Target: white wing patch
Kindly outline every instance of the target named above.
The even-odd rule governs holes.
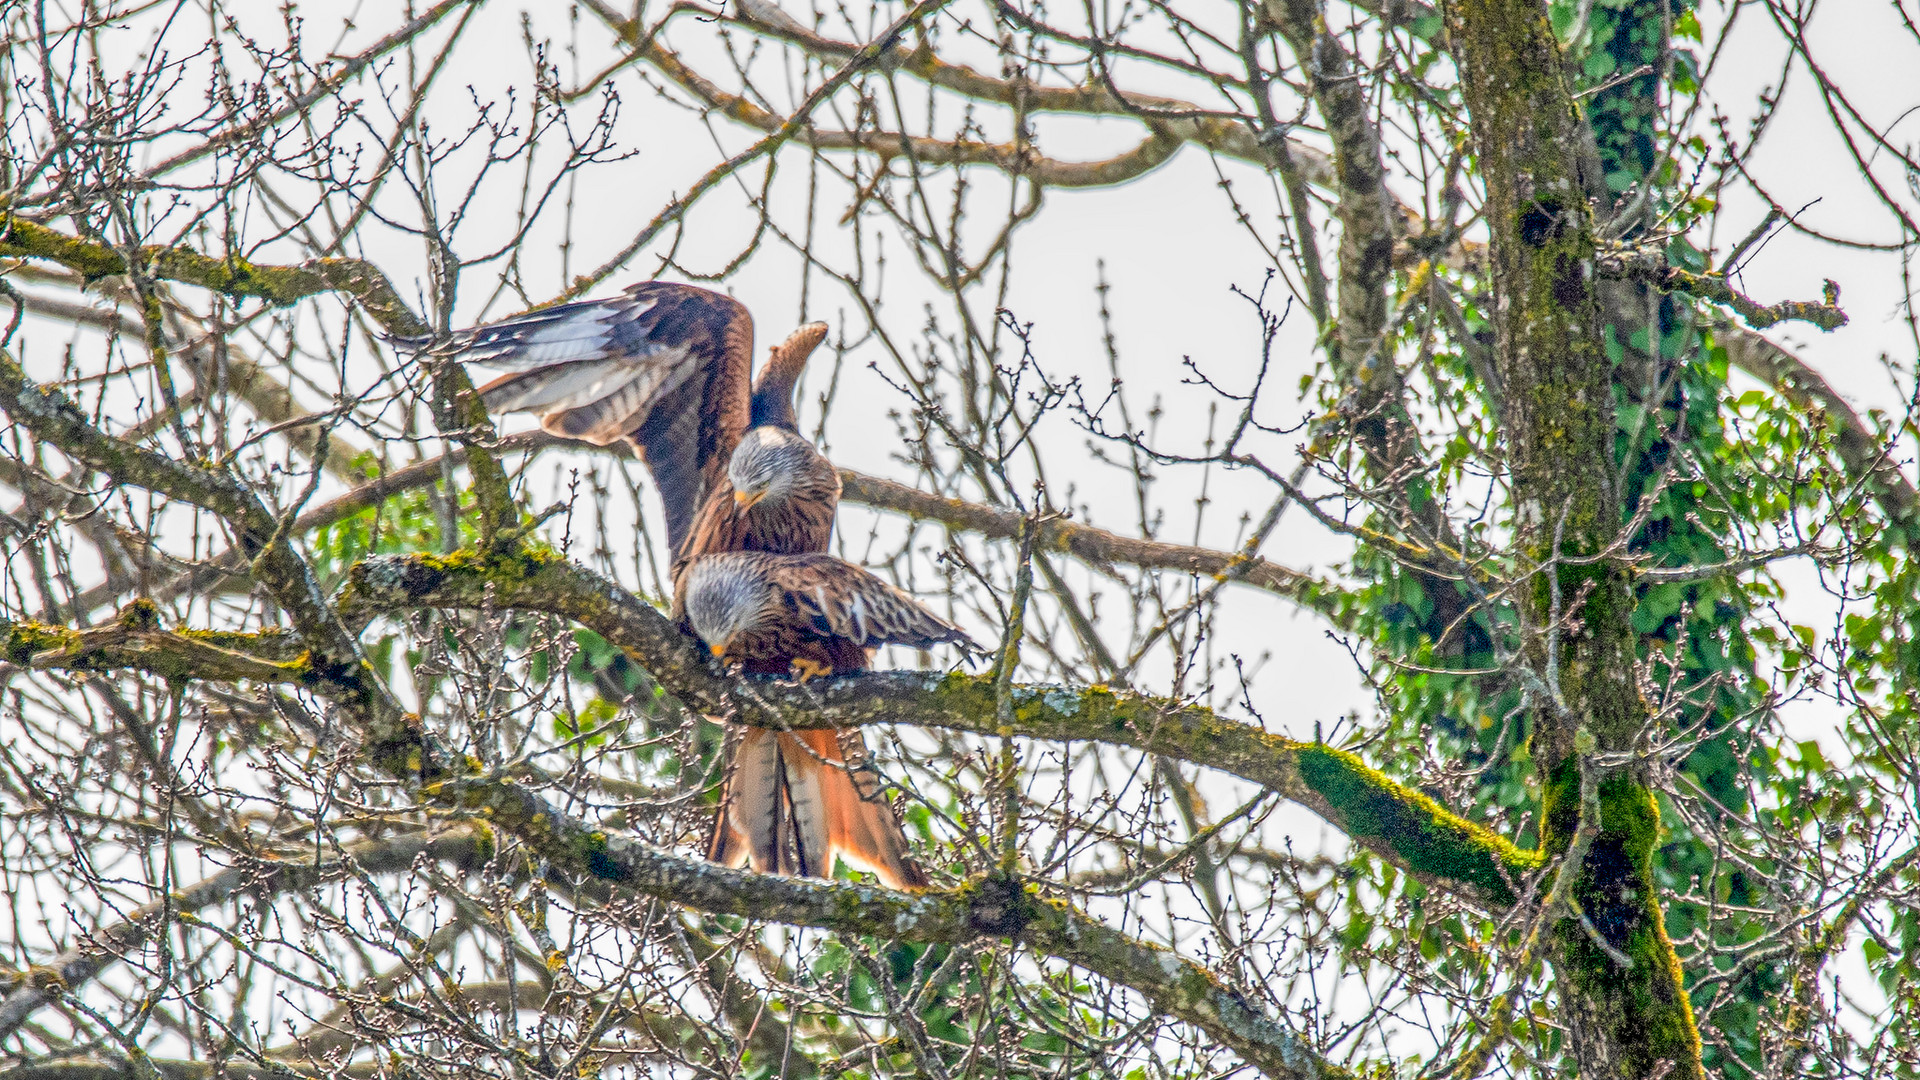
[[[699,365],[690,361],[689,347],[648,344],[642,352],[610,358],[579,361],[501,377],[480,389],[488,410],[496,412],[535,411],[544,414],[543,426],[559,434],[606,444],[640,428],[646,421],[649,404],[667,399],[694,375]]]
[[[638,302],[624,298],[574,304],[538,312],[479,329],[460,351],[462,361],[505,370],[527,370],[549,365],[606,358],[622,330],[633,336],[636,323],[659,303],[657,299]],[[624,346],[631,355],[645,355],[654,350],[635,351],[632,342]]]
[[[610,331],[603,327],[593,334],[550,338],[543,340],[524,339],[489,355],[475,355],[476,362],[497,367],[510,365],[516,368],[534,368],[546,365],[597,359],[606,355],[612,338]]]
[[[554,407],[571,408],[607,397],[625,383],[656,377],[651,369],[658,365],[649,356],[577,362],[525,375],[508,375],[483,389],[488,407],[498,411],[528,410]]]
[[[858,590],[854,590],[847,613],[852,622],[854,630],[853,640],[857,643],[866,644],[870,638],[867,622],[868,616],[866,597]]]

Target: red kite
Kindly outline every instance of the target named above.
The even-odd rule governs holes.
[[[826,554],[729,553],[697,558],[684,571],[678,603],[687,625],[719,656],[740,662],[748,673],[816,675],[865,671],[875,646],[898,643],[924,649],[945,641],[975,648],[965,633],[865,569]],[[756,870],[824,877],[831,874],[834,855],[875,874],[891,888],[928,885],[924,872],[907,857],[905,836],[870,772],[859,767],[866,751],[858,732],[748,730],[740,738],[710,843],[709,859],[729,866],[749,861]]]
[[[798,433],[790,399],[804,364],[826,335],[825,324],[808,324],[775,349],[750,391],[753,321],[744,307],[730,297],[688,285],[648,281],[628,288],[618,297],[559,305],[455,334],[435,351],[464,361],[509,370],[479,389],[490,412],[537,412],[546,431],[600,445],[626,440],[642,455],[659,488],[675,560],[723,550],[824,551],[840,489],[837,471]]]
[[[674,555],[675,611],[684,611],[687,567],[708,566],[701,581],[733,580],[704,557],[726,552],[821,553],[827,548],[841,487],[837,470],[799,433],[791,398],[804,364],[826,335],[825,324],[808,324],[775,348],[749,392],[753,323],[744,307],[729,297],[692,286],[650,282],[631,286],[619,297],[560,305],[453,335],[438,352],[509,371],[479,388],[489,411],[535,411],[548,432],[603,445],[625,439],[640,452],[660,489]],[[856,763],[866,756],[859,732],[776,733],[752,729],[742,736],[726,785],[728,806],[717,820],[711,858],[738,865],[750,844],[756,868],[815,875],[829,872],[835,851],[895,886],[925,884],[925,876],[906,858],[906,840],[869,771],[851,772],[841,742],[848,743]],[[916,612],[937,629],[926,643],[960,633],[856,566],[818,557],[870,580],[851,592],[854,638],[824,630],[814,646],[759,642],[748,670],[817,672],[866,668],[871,611]],[[905,625],[870,642],[920,640]],[[847,575],[818,569],[809,572],[824,580]]]

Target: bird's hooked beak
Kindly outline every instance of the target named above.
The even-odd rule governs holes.
[[[726,647],[724,643],[710,645],[709,649],[712,655],[717,658],[723,657]]]
[[[734,494],[734,501],[737,509],[742,510],[748,509],[764,499],[768,493],[764,489],[754,492],[736,490]]]

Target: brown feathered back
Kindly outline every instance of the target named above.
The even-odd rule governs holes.
[[[712,647],[754,669],[771,660],[803,658],[840,673],[865,669],[864,657],[873,649],[890,643],[925,649],[942,642],[978,649],[963,630],[932,612],[913,597],[858,565],[825,553],[786,554],[733,552],[705,556],[690,563],[683,577],[682,607],[688,627]],[[852,648],[831,656],[860,656],[862,661],[828,663],[829,649],[837,645]]]
[[[824,553],[790,554],[734,551],[693,560],[682,575],[681,604],[687,624],[713,647],[751,672],[781,674],[794,667],[845,674],[866,669],[871,649],[889,643],[924,648],[943,641],[974,647],[965,633],[866,569]],[[864,769],[865,745],[859,732],[781,732],[750,728],[740,736],[708,851],[713,861],[787,873],[828,876],[835,855],[897,887],[925,885],[925,875],[907,855],[906,839],[870,770]]]

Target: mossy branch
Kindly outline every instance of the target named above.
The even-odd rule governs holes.
[[[1804,321],[1829,332],[1846,324],[1849,318],[1837,304],[1838,290],[1829,281],[1826,301],[1783,301],[1770,305],[1761,304],[1731,287],[1724,276],[1691,272],[1671,264],[1661,250],[1621,246],[1600,250],[1595,257],[1595,270],[1603,278],[1639,282],[1668,293],[1683,293],[1723,305],[1738,313],[1751,329],[1762,330],[1784,321]]]
[[[444,405],[443,428],[451,428],[462,451],[475,496],[477,525],[484,546],[505,550],[521,543],[520,531],[515,528],[520,519],[519,508],[513,498],[510,480],[492,452],[491,445],[497,441],[491,419],[464,366],[445,359],[435,366],[435,393]]]
[[[111,624],[78,631],[35,622],[0,620],[0,658],[27,668],[93,672],[137,670],[171,680],[249,681],[270,683],[305,682],[310,674],[304,650],[293,635],[274,631],[255,633],[163,631],[151,624],[152,604],[137,601],[122,618]]]
[[[1000,730],[991,677],[960,674],[883,673],[798,684],[730,678],[665,616],[611,582],[550,552],[529,551],[502,558],[467,552],[376,557],[353,566],[340,607],[349,618],[421,607],[516,608],[560,614],[589,627],[629,653],[671,692],[692,707],[764,727],[822,728],[899,722],[993,735]],[[1519,881],[1538,867],[1537,857],[1365,766],[1356,756],[1325,746],[1282,738],[1221,717],[1208,708],[1100,687],[1018,686],[1010,689],[1013,733],[1030,738],[1108,742],[1216,768],[1275,790],[1318,813],[1364,846],[1432,885],[1492,906],[1511,905]]]
[[[466,776],[423,786],[423,797],[476,814],[529,844],[559,874],[625,892],[667,900],[712,913],[919,942],[961,944],[987,937],[1009,939],[1138,991],[1158,1010],[1200,1029],[1271,1077],[1323,1080],[1349,1076],[1201,967],[1171,951],[1127,936],[1030,887],[1000,879],[974,879],[953,890],[908,893],[867,886],[747,872],[674,855],[649,844],[607,833],[559,812],[530,790],[486,776]]]
[[[1347,1075],[1198,965],[1162,948],[1129,938],[1058,902],[1042,898],[1031,888],[1001,880],[972,882],[954,891],[914,894],[745,873],[674,855],[640,842],[617,837],[559,811],[538,793],[501,777],[480,772],[477,762],[447,753],[417,722],[386,723],[361,711],[362,758],[411,785],[423,801],[479,817],[530,845],[554,871],[586,884],[671,901],[706,911],[917,941],[959,943],[987,936],[1008,938],[1137,990],[1161,1011],[1199,1028],[1273,1077],[1338,1078]],[[573,567],[550,554],[521,552],[503,556],[439,559],[414,569],[413,586],[435,575],[443,581],[563,582]],[[17,1024],[51,993],[61,992],[75,980],[64,975],[45,988],[21,987],[0,1013]],[[67,965],[77,979],[89,978],[108,960],[91,952]],[[368,574],[362,566],[345,607],[365,608]],[[131,922],[124,934],[135,943],[151,935],[152,915]],[[664,635],[678,636],[658,613],[642,607]],[[682,651],[701,655],[684,640],[675,641]]]
[[[200,287],[236,298],[253,298],[284,306],[326,292],[344,292],[354,297],[365,311],[388,332],[397,336],[415,336],[430,332],[430,328],[404,304],[383,271],[366,261],[343,258],[319,258],[294,266],[258,265],[236,257],[215,257],[185,249],[154,245],[139,249],[144,272],[157,279]],[[0,222],[0,257],[42,259],[67,267],[89,281],[124,274],[129,270],[121,253],[110,246],[74,237],[14,215]]]

